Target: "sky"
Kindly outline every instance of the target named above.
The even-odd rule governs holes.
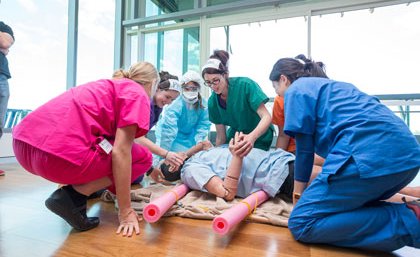
[[[9,81],[11,95],[8,108],[33,109],[57,95],[66,90],[66,75],[68,7],[68,0],[1,0],[0,7],[0,20],[11,26],[14,32],[15,42],[7,56],[12,77]],[[115,0],[89,0],[80,2],[79,21],[79,39],[78,57],[77,84],[81,84],[90,81],[102,78],[110,78],[113,72],[114,38],[114,20]]]

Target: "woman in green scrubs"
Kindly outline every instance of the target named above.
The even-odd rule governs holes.
[[[228,143],[234,136],[236,131],[245,134],[245,138],[241,143],[241,155],[246,156],[251,150],[254,147],[264,150],[268,150],[272,143],[274,128],[271,123],[271,116],[264,104],[270,100],[264,93],[256,82],[246,77],[229,77],[228,65],[229,55],[226,51],[220,50],[216,50],[210,57],[206,64],[202,67],[202,75],[205,81],[205,85],[211,88],[213,92],[208,101],[209,119],[216,127],[216,145]]]

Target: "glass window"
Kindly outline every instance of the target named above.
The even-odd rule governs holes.
[[[10,95],[8,106],[9,109],[34,109],[66,90],[66,70],[67,48],[67,28],[68,6],[67,1],[42,1],[35,3],[28,1],[1,1],[0,8],[0,14],[1,20],[10,26],[14,32],[15,42],[11,48],[7,56],[12,77],[9,81]]]
[[[212,28],[210,32],[210,54],[216,49],[228,50],[230,54],[229,64],[230,76],[245,76],[250,78],[257,82],[266,94],[270,97],[275,97],[275,92],[268,77],[273,65],[279,58],[286,57],[293,57],[301,53],[306,54],[307,44],[307,23],[303,17],[292,18],[262,22],[255,22],[247,24],[235,25],[227,27],[222,27]]]
[[[312,51],[314,59],[326,63],[327,75],[332,79],[350,82],[368,94],[406,94],[419,93],[420,78],[418,74],[418,62],[420,55],[418,48],[420,44],[420,31],[417,26],[420,22],[420,3],[416,2],[407,5],[398,5],[343,13],[318,16],[312,17]],[[412,105],[409,124],[411,130],[416,134],[420,134],[420,119],[415,111],[416,107]],[[397,110],[396,115],[402,116]],[[395,107],[389,106],[395,111]]]
[[[418,24],[420,24],[420,3],[414,2],[409,5],[397,5],[379,8],[348,12],[342,14],[332,14],[312,17],[312,55],[315,60],[323,61],[326,65],[328,76],[334,79],[351,82],[368,94],[388,94],[419,93],[420,78],[418,74],[418,62],[420,55],[418,48],[420,44],[420,32]]]
[[[165,0],[147,0],[146,3],[146,17],[175,12],[193,9],[194,7],[194,0],[171,1]]]
[[[144,59],[154,64],[160,71],[164,70],[180,77],[184,73],[189,69],[199,71],[199,53],[200,49],[199,42],[199,27],[190,28],[153,33],[145,34]]]
[[[230,2],[244,1],[242,0],[207,0],[207,5],[210,6],[222,4],[232,3]]]
[[[80,1],[79,8],[78,48],[77,69],[77,85],[91,81],[106,78],[111,78],[113,73],[114,43],[115,25],[115,0],[86,0],[84,1]]]
[[[136,34],[129,36],[130,42],[131,51],[130,52],[130,66],[138,61],[138,35]]]

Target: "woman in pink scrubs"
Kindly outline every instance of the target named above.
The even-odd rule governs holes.
[[[142,146],[134,143],[134,139],[144,135],[149,131],[150,111],[150,99],[155,92],[159,77],[157,70],[151,63],[141,62],[133,65],[128,71],[120,70],[115,72],[112,79],[99,80],[75,87],[51,100],[26,116],[13,130],[13,147],[18,162],[28,171],[53,182],[68,185],[56,190],[45,202],[47,208],[64,219],[74,228],[80,231],[85,231],[96,227],[99,223],[98,217],[87,217],[86,212],[87,196],[99,190],[107,187],[117,195],[120,225],[117,232],[127,237],[139,232],[138,217],[130,205],[130,185],[133,180],[148,170],[152,163],[151,152]]]

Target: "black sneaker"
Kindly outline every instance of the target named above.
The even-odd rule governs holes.
[[[99,222],[99,217],[87,217],[86,212],[86,203],[79,207],[75,205],[75,204],[67,192],[63,188],[59,188],[51,194],[51,195],[45,202],[46,207],[51,211],[61,217],[75,229],[81,231],[86,231],[94,228],[98,226]]]

